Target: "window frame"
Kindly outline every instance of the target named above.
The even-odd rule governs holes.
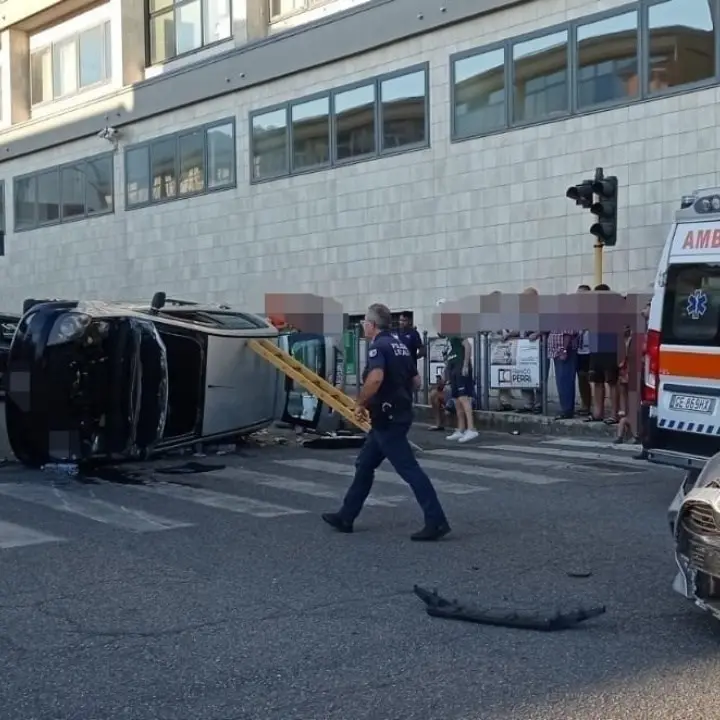
[[[645,50],[647,46],[645,41],[646,37],[643,26],[643,15],[641,2],[635,2],[608,10],[574,21],[573,28],[572,61],[574,75],[572,91],[572,114],[581,116],[588,114],[630,105],[645,100],[643,87],[645,82],[644,67]],[[580,108],[578,104],[578,57],[577,34],[578,28],[590,24],[626,14],[636,11],[637,19],[636,35],[637,49],[637,65],[639,93],[634,97],[630,98],[626,97],[615,100],[597,103]]]
[[[80,158],[58,165],[46,167],[29,173],[25,173],[13,177],[13,212],[15,209],[15,201],[16,185],[19,180],[34,179],[35,189],[34,214],[33,225],[19,228],[17,224],[17,215],[14,211],[13,232],[29,232],[59,225],[63,225],[114,214],[116,208],[115,193],[116,189],[115,174],[114,152],[110,151]],[[87,205],[87,179],[85,185],[85,214],[64,218],[62,215],[63,201],[61,180],[62,170],[103,159],[110,159],[111,205],[109,209],[97,212],[88,212]],[[58,220],[40,222],[38,218],[38,205],[37,180],[39,176],[49,173],[56,173],[58,180],[59,193],[58,200]]]
[[[30,105],[31,111],[37,108],[47,107],[53,103],[74,98],[89,91],[113,83],[112,52],[108,53],[108,47],[112,48],[112,23],[110,18],[96,24],[88,26],[60,38],[55,41],[41,45],[30,52],[28,69],[30,78]],[[80,37],[87,32],[102,27],[103,44],[101,61],[105,77],[100,81],[83,86],[80,85],[81,74]],[[56,93],[55,72],[55,52],[57,47],[72,42],[76,48],[75,76],[76,84],[76,89],[69,93],[61,95]],[[50,61],[51,90],[49,99],[34,103],[32,95],[32,67],[33,57],[49,51]],[[108,67],[108,59],[110,59],[110,67]]]
[[[333,156],[333,99],[330,91],[321,91],[287,103],[286,120],[286,136],[290,175],[295,175],[327,169],[332,166]],[[322,99],[327,101],[327,120],[328,161],[322,163],[317,163],[311,166],[295,169],[294,165],[292,111],[293,107],[299,106]],[[251,142],[253,140],[252,125],[250,125]],[[282,105],[275,107],[281,109]],[[252,173],[252,166],[249,171]]]
[[[451,139],[456,137],[460,140],[471,139],[506,131],[510,127],[511,111],[511,106],[509,95],[513,88],[509,86],[511,76],[508,58],[509,44],[505,40],[486,45],[479,49],[475,48],[456,53],[450,56],[450,123]],[[500,129],[494,129],[480,134],[474,133],[461,136],[457,134],[455,105],[456,101],[455,87],[456,83],[456,62],[476,56],[498,51],[503,50],[504,56],[503,74],[504,90],[504,122]]]
[[[643,29],[643,49],[640,59],[642,66],[640,73],[642,83],[640,91],[640,96],[651,100],[704,88],[717,83],[720,76],[720,2],[713,0],[709,5],[713,21],[714,39],[714,74],[711,78],[684,84],[653,92],[649,90],[650,48],[650,35],[649,16],[651,7],[661,4],[667,0],[644,0],[640,5],[640,18],[639,22]]]
[[[255,185],[310,173],[328,170],[430,148],[431,111],[430,92],[430,62],[426,61],[385,73],[370,77],[258,109],[250,111],[248,115],[249,139],[248,143],[249,161],[249,183]],[[382,114],[381,87],[383,82],[424,71],[425,138],[423,142],[403,146],[399,148],[384,149],[382,145]],[[375,95],[374,120],[374,134],[375,148],[373,152],[345,159],[337,159],[336,117],[335,112],[335,97],[339,94],[369,85],[373,86]],[[329,98],[329,162],[294,170],[292,165],[293,147],[292,124],[292,107],[325,97]],[[258,178],[254,177],[254,159],[255,141],[253,131],[253,122],[255,118],[284,109],[286,122],[285,139],[287,150],[283,172]]]
[[[175,55],[153,63],[151,55],[151,22],[153,18],[166,14],[171,8],[173,20],[173,34],[177,28],[177,8],[191,4],[196,0],[173,0],[170,8],[150,12],[150,0],[146,0],[144,9],[145,53],[145,68],[160,67],[175,60],[188,57],[205,50],[233,40],[234,36],[234,29],[233,0],[228,1],[230,34],[226,37],[205,44],[206,7],[209,0],[200,0],[200,27],[201,43],[199,47],[181,53],[177,53],[177,39],[174,34]]]
[[[574,94],[573,90],[575,79],[574,59],[572,50],[575,35],[572,29],[568,27],[568,23],[561,23],[508,40],[505,55],[505,61],[508,65],[509,83],[507,99],[509,115],[510,129],[521,128],[566,119],[572,114]],[[548,36],[563,33],[566,33],[565,67],[567,79],[566,97],[567,109],[551,116],[546,116],[538,119],[524,120],[514,120],[515,100],[515,62],[513,56],[513,51],[516,46]]]
[[[272,14],[272,8],[273,0],[267,0],[268,23],[272,24],[283,21],[287,19],[316,8],[329,4],[333,0],[303,0],[302,6],[296,9],[286,13]]]
[[[238,176],[238,170],[237,125],[235,116],[230,116],[225,118],[187,128],[158,136],[146,141],[126,146],[123,151],[123,184],[124,206],[126,211],[146,208],[183,200],[204,196],[237,188]],[[232,160],[233,176],[231,182],[225,185],[210,187],[208,182],[209,164],[209,155],[208,132],[213,129],[223,127],[228,125],[232,126],[232,143],[233,155]],[[203,132],[203,189],[196,192],[180,193],[179,186],[180,156],[180,138],[191,135],[198,132]],[[161,142],[173,139],[175,147],[175,158],[176,180],[178,187],[177,193],[172,197],[167,197],[156,200],[152,200],[152,145]],[[128,152],[140,149],[147,149],[147,157],[148,201],[132,204],[128,202],[129,195],[128,188]]]
[[[714,23],[715,75],[706,80],[680,85],[651,93],[648,88],[649,52],[649,8],[665,0],[636,0],[611,9],[583,16],[522,35],[509,37],[501,41],[471,48],[451,54],[449,60],[450,104],[450,143],[456,143],[509,132],[518,129],[564,121],[571,117],[583,116],[611,109],[620,108],[720,85],[720,0],[711,0],[710,7]],[[625,98],[578,108],[578,66],[577,31],[580,26],[622,15],[633,11],[637,11],[638,65],[638,75],[639,91],[636,97]],[[568,34],[568,57],[569,111],[560,115],[524,122],[513,122],[514,99],[514,67],[512,53],[513,45],[565,30]],[[491,130],[458,135],[455,120],[455,63],[460,60],[496,50],[501,48],[505,51],[505,93],[506,97],[505,122],[501,127]]]

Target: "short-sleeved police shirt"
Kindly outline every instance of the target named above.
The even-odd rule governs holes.
[[[378,391],[371,401],[371,405],[379,406],[383,403],[392,403],[399,409],[403,407],[412,408],[413,388],[413,379],[418,373],[415,363],[407,346],[387,331],[382,331],[371,342],[369,349],[367,366],[368,372],[378,368],[384,371],[383,381]]]
[[[417,329],[413,328],[406,331],[399,331],[396,336],[407,346],[410,351],[413,361],[417,364],[419,350],[422,346],[422,339]]]

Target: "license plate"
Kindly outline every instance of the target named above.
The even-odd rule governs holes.
[[[713,412],[714,406],[714,399],[702,397],[685,395],[673,395],[670,402],[670,409],[674,410],[703,413],[709,414]]]

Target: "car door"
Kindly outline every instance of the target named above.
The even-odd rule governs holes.
[[[320,422],[325,404],[293,379],[286,376],[285,381],[285,396],[281,419],[286,423],[309,429],[316,429]],[[283,342],[286,346],[286,351],[295,359],[323,379],[327,379],[326,339],[324,335],[298,332],[284,336]],[[329,380],[332,384],[334,378]]]

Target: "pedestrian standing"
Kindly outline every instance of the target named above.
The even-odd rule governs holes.
[[[447,439],[464,443],[474,439],[479,435],[474,426],[474,416],[472,403],[474,392],[472,366],[472,348],[468,339],[457,336],[448,337],[449,349],[446,359],[447,372],[452,398],[455,402],[457,421],[457,428]]]
[[[581,406],[579,414],[586,417],[590,415],[592,408],[592,390],[589,379],[590,363],[590,334],[588,330],[584,330],[578,339],[577,360],[577,365],[576,369],[577,377],[577,386],[581,401]],[[591,292],[590,286],[586,284],[580,284],[577,289],[577,293]]]
[[[386,458],[412,490],[424,514],[425,523],[423,528],[410,537],[416,541],[435,541],[450,532],[450,527],[431,481],[419,465],[407,437],[413,418],[413,393],[419,386],[420,380],[416,366],[406,345],[391,335],[391,312],[383,304],[373,304],[368,309],[363,325],[364,334],[370,341],[367,366],[368,372],[356,402],[356,416],[360,419],[369,418],[371,428],[355,462],[355,474],[339,512],[322,514],[323,520],[340,532],[352,533],[355,520],[360,513],[373,485],[375,471]]]

